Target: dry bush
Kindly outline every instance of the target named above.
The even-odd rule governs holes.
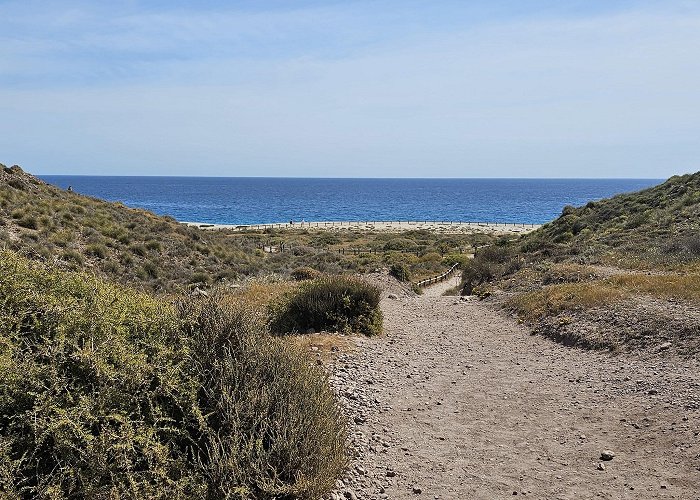
[[[555,316],[565,311],[588,309],[604,305],[623,298],[626,294],[619,289],[601,282],[592,283],[570,283],[546,286],[538,290],[517,295],[507,301],[507,305],[517,311],[521,318],[527,321],[532,322],[548,317]]]
[[[299,281],[310,280],[318,278],[323,274],[316,269],[309,267],[301,267],[295,269],[291,272],[291,276],[293,280]]]
[[[681,275],[673,274],[650,275],[642,274],[628,274],[616,276],[606,281],[613,286],[621,288],[630,293],[640,293],[650,295],[661,298],[672,298],[696,302],[700,302],[700,275],[696,274],[685,274]]]
[[[206,299],[183,298],[175,308],[173,302],[105,283],[96,278],[78,274],[49,271],[8,251],[0,254],[0,489],[6,498],[145,498],[181,499],[198,498],[318,498],[329,491],[346,464],[346,429],[324,372],[292,345],[268,336],[264,319],[242,304],[217,295]]]

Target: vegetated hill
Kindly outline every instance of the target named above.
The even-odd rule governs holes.
[[[339,273],[347,270],[360,272],[400,262],[409,265],[412,279],[439,274],[458,256],[451,255],[476,243],[483,244],[490,238],[486,235],[440,235],[426,231],[411,231],[400,234],[357,234],[353,232],[331,233],[305,230],[287,231],[270,230],[254,232],[208,231],[182,225],[172,218],[60,189],[46,183],[15,166],[10,168],[0,165],[0,248],[5,247],[37,260],[45,261],[64,269],[86,269],[115,281],[155,290],[174,290],[187,286],[204,285],[262,274],[289,275],[294,269],[305,267],[328,273]],[[358,247],[372,249],[374,253],[350,251]],[[286,250],[272,253],[263,251],[263,247]]]
[[[536,331],[559,341],[589,348],[617,349],[622,348],[673,348],[682,354],[695,354],[700,347],[700,173],[676,176],[659,185],[639,192],[619,195],[577,208],[567,206],[560,217],[536,231],[514,241],[503,240],[479,251],[463,272],[463,293],[482,297],[497,295],[501,303],[516,313]]]
[[[637,192],[618,195],[611,198],[589,203],[582,207],[565,207],[560,217],[520,240],[523,253],[547,256],[576,256],[582,262],[609,260],[619,265],[657,265],[682,263],[697,259],[700,255],[700,172],[691,174],[672,177],[660,185]]]
[[[87,269],[123,282],[138,282],[155,289],[170,288],[174,285],[232,277],[248,273],[252,252],[218,238],[207,237],[199,230],[185,226],[168,217],[160,217],[146,211],[129,208],[119,203],[112,203],[56,188],[24,172],[18,166],[0,169],[0,243],[35,259],[51,262],[65,269]]]

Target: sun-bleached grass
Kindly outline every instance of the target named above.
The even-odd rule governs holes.
[[[507,305],[517,311],[523,320],[536,321],[545,317],[556,316],[564,312],[599,307],[643,294],[658,299],[672,299],[697,303],[700,302],[700,274],[649,274],[631,273],[617,275],[604,279],[575,283],[565,283],[545,286],[537,290],[519,294],[508,300]]]
[[[622,290],[597,281],[596,283],[570,283],[547,286],[535,291],[519,294],[507,301],[507,305],[515,309],[523,320],[530,321],[536,321],[548,316],[555,316],[565,311],[580,309],[588,309],[596,307],[622,299],[625,295]]]

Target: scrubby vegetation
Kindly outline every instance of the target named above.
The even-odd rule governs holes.
[[[330,489],[345,464],[345,427],[324,373],[289,343],[269,336],[264,319],[232,297],[218,294],[207,298],[167,300],[106,283],[88,275],[50,270],[8,251],[0,253],[0,491],[8,498],[317,498]]]
[[[288,293],[272,304],[272,330],[277,333],[316,331],[356,332],[371,335],[380,334],[382,327],[382,314],[379,308],[380,292],[378,288],[356,278],[340,276],[331,277],[329,276],[301,284],[299,288]]]
[[[426,231],[408,231],[402,234],[309,231],[208,231],[183,225],[170,218],[58,189],[16,168],[0,167],[0,492],[7,498],[278,498],[319,498],[330,490],[347,464],[346,427],[322,367],[308,361],[303,342],[286,334],[321,330],[378,334],[382,327],[378,288],[342,274],[393,266],[407,280],[438,274],[454,262],[466,259],[474,246],[488,244],[490,237],[483,235],[439,235]]]
[[[411,278],[411,274],[408,266],[403,263],[395,263],[391,265],[389,270],[389,274],[394,277],[398,280],[402,282],[408,282]]]
[[[619,195],[612,198],[590,203],[578,208],[565,207],[560,217],[536,231],[524,237],[519,244],[520,250],[534,257],[575,260],[581,263],[608,263],[623,267],[671,267],[697,261],[700,255],[700,173],[672,177],[662,184],[639,192]]]
[[[518,240],[506,241],[479,250],[472,261],[463,266],[463,292],[484,297],[497,290],[506,291],[507,299],[504,303],[535,329],[554,338],[587,347],[616,349],[627,344],[637,346],[658,344],[673,338],[687,346],[700,343],[700,326],[694,313],[700,302],[700,173],[673,177],[661,185],[637,193],[625,194],[588,204],[580,208],[566,207],[559,218]],[[582,328],[585,322],[598,324],[596,328]],[[678,324],[677,317],[686,317],[684,324]]]
[[[247,277],[274,274],[288,276],[295,270],[304,268],[327,274],[364,272],[400,263],[408,268],[412,279],[417,280],[441,273],[454,258],[470,253],[474,245],[486,244],[491,239],[485,235],[439,235],[429,231],[407,231],[403,233],[370,233],[347,230],[335,233],[310,229],[250,231],[209,231],[182,225],[173,219],[59,189],[23,172],[19,167],[6,168],[0,165],[0,246],[14,250],[30,258],[69,270],[87,269],[110,280],[157,291],[177,291],[197,286],[207,286],[241,280]]]

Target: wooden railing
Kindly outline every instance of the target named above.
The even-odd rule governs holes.
[[[458,268],[459,264],[455,263],[449,270],[442,274],[437,276],[422,280],[416,283],[416,286],[420,288],[439,282],[443,281],[451,276],[456,269]]]

